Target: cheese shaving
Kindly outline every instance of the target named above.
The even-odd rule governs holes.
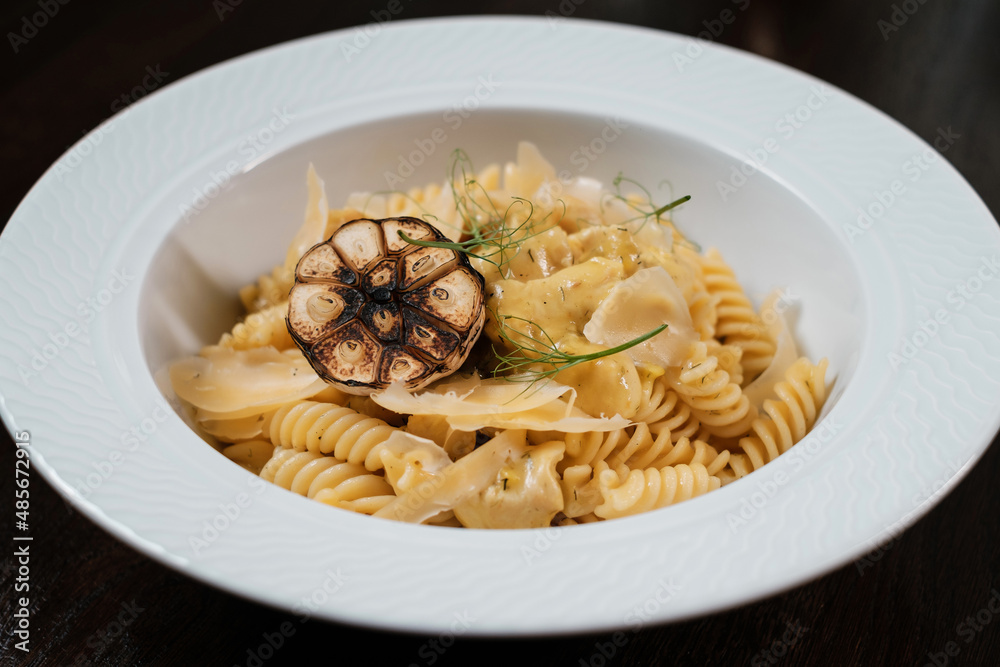
[[[670,275],[664,268],[658,266],[640,270],[616,285],[602,301],[583,330],[584,335],[590,342],[611,347],[623,344],[666,323],[669,329],[646,341],[625,351],[634,361],[664,367],[680,365],[689,355],[690,345],[698,340],[686,302]]]
[[[509,459],[516,459],[527,451],[526,431],[520,430],[509,430],[498,435],[482,446],[423,481],[375,513],[376,517],[411,523],[421,523],[477,495],[494,481],[497,474]]]
[[[553,381],[531,385],[499,379],[482,380],[477,376],[456,379],[448,378],[425,391],[417,393],[409,393],[397,382],[383,391],[372,395],[372,400],[383,407],[402,414],[436,414],[453,416],[468,415],[474,416],[507,414],[528,411],[558,401],[561,406],[561,417],[569,416],[569,412],[576,395],[576,390]],[[567,394],[571,397],[569,403],[563,403],[557,400]]]
[[[782,314],[775,307],[781,293],[776,290],[769,295],[762,305],[761,312],[773,316],[763,318],[769,333],[776,342],[777,347],[771,363],[759,376],[743,389],[743,393],[752,405],[760,409],[767,398],[775,397],[774,386],[784,379],[787,371],[798,358],[797,348]]]
[[[223,418],[234,419],[265,411],[267,406],[274,406],[315,395],[327,386],[317,375],[298,349],[280,352],[271,347],[256,348],[247,350],[232,350],[217,346],[205,348],[202,356],[185,359],[174,364],[170,369],[170,380],[177,396],[203,411],[206,418]]]

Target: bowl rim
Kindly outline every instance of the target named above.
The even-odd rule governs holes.
[[[919,377],[950,380],[955,387],[969,378],[957,375],[948,364],[962,365],[962,360],[953,354],[942,362],[921,357],[908,361],[915,370],[857,393],[844,405],[847,392],[828,417],[855,409],[865,416],[866,424],[851,423],[833,442],[868,434],[867,445],[876,429],[883,430],[913,447],[912,457],[927,452],[937,434],[933,427],[916,434],[892,415],[879,417],[864,404],[900,395],[927,411],[925,420],[940,419],[939,427],[972,443],[953,452],[958,463],[947,470],[939,459],[907,466],[921,475],[917,480],[893,480],[893,486],[875,484],[875,494],[853,485],[835,485],[833,474],[811,467],[808,473],[794,478],[770,508],[785,521],[803,497],[816,503],[828,499],[837,490],[850,492],[853,512],[835,516],[802,514],[815,520],[814,525],[797,525],[798,535],[813,540],[823,540],[821,529],[840,530],[832,545],[820,543],[803,547],[794,564],[778,576],[753,549],[767,543],[765,530],[733,537],[730,544],[757,558],[750,571],[757,574],[735,594],[717,590],[699,600],[691,582],[699,581],[691,572],[690,558],[677,563],[636,538],[638,534],[662,545],[677,539],[679,549],[713,549],[728,542],[707,527],[718,524],[719,507],[733,507],[733,499],[744,495],[758,480],[750,476],[690,505],[682,515],[664,511],[602,524],[535,531],[499,531],[478,535],[447,534],[441,529],[407,526],[374,526],[368,517],[341,516],[332,521],[328,509],[275,488],[259,488],[247,485],[246,476],[207,447],[185,452],[172,465],[193,467],[191,478],[164,488],[147,477],[158,467],[172,462],[164,452],[133,471],[141,478],[125,480],[120,475],[94,491],[99,501],[88,500],[60,470],[87,468],[87,464],[107,459],[109,435],[111,440],[152,413],[149,406],[156,400],[154,379],[115,376],[116,365],[122,363],[123,352],[105,343],[135,333],[135,327],[122,326],[123,319],[138,312],[138,289],[132,289],[108,305],[108,316],[94,319],[90,342],[76,341],[66,349],[93,355],[96,371],[90,371],[87,362],[65,353],[51,361],[52,369],[39,379],[40,386],[32,394],[21,391],[17,370],[5,368],[0,376],[0,415],[11,432],[25,429],[40,432],[50,440],[31,446],[32,462],[67,501],[104,529],[150,557],[203,582],[277,608],[294,610],[303,590],[310,591],[309,582],[293,573],[284,573],[286,589],[264,590],[258,581],[247,584],[261,564],[229,568],[222,567],[229,556],[253,546],[287,557],[287,546],[261,544],[249,528],[272,527],[283,512],[299,515],[302,528],[315,526],[317,532],[333,521],[350,535],[370,541],[346,547],[338,555],[339,561],[359,564],[367,560],[387,562],[418,578],[430,562],[401,562],[395,555],[401,542],[408,544],[415,559],[448,550],[490,561],[522,587],[528,583],[538,584],[562,573],[567,580],[541,597],[564,615],[558,618],[545,614],[536,600],[517,602],[512,594],[497,590],[487,592],[517,609],[500,611],[494,606],[465,598],[453,588],[450,600],[430,608],[417,605],[426,582],[401,591],[383,582],[384,592],[394,594],[400,608],[389,611],[366,600],[371,592],[344,587],[332,601],[306,610],[314,617],[403,631],[438,632],[447,630],[462,605],[473,608],[479,619],[466,632],[477,635],[566,633],[617,629],[645,624],[680,620],[733,607],[785,590],[822,575],[876,547],[881,540],[917,520],[963,478],[987,448],[1000,423],[995,407],[1000,401],[996,387],[983,384],[986,399],[976,406],[976,415],[982,417],[973,430],[956,427],[947,416],[948,396],[928,392],[925,397],[904,382]],[[30,313],[24,305],[39,297],[54,303],[63,318],[77,304],[93,296],[133,242],[136,229],[152,220],[166,220],[172,215],[154,210],[164,199],[157,193],[181,187],[177,178],[166,181],[157,189],[143,184],[133,189],[138,193],[153,194],[145,205],[130,198],[125,216],[116,216],[111,204],[103,204],[81,192],[100,187],[110,196],[117,184],[107,182],[118,174],[111,164],[122,156],[113,153],[121,144],[114,141],[125,135],[150,149],[148,134],[166,115],[186,106],[194,108],[189,114],[205,111],[197,98],[222,78],[258,84],[260,89],[251,93],[252,111],[244,119],[266,108],[265,98],[283,90],[274,73],[287,66],[299,66],[292,79],[316,72],[301,61],[312,55],[340,53],[339,47],[359,29],[349,28],[276,45],[217,64],[161,89],[107,121],[114,124],[114,134],[106,149],[95,148],[94,168],[62,174],[59,167],[108,124],[103,124],[64,154],[39,180],[13,215],[0,240],[0,257],[32,245],[31,225],[50,225],[57,214],[67,219],[66,209],[79,213],[83,206],[97,206],[97,210],[81,217],[92,226],[101,213],[112,212],[118,224],[116,237],[98,234],[104,256],[94,266],[70,269],[84,278],[84,291],[61,299],[53,294],[53,286],[14,286],[13,299],[20,313],[28,312],[21,329],[14,327],[0,337],[0,345],[24,359],[25,347],[45,338],[52,329],[53,320]],[[396,52],[411,53],[433,37],[452,36],[511,58],[511,51],[503,46],[501,37],[526,32],[534,36],[554,34],[553,43],[581,58],[588,56],[582,45],[598,37],[619,44],[637,40],[661,52],[685,52],[695,43],[703,49],[697,61],[705,66],[699,76],[709,79],[685,94],[706,93],[725,99],[751,94],[735,80],[741,76],[765,85],[769,96],[750,96],[753,131],[733,128],[725,135],[709,123],[692,136],[714,137],[720,148],[738,155],[738,137],[760,137],[760,117],[773,117],[773,110],[788,102],[789,92],[820,85],[825,86],[842,115],[828,123],[817,116],[817,133],[828,125],[823,141],[832,142],[846,126],[879,136],[886,154],[897,155],[932,148],[877,110],[823,82],[770,61],[726,47],[698,42],[693,38],[642,28],[575,19],[560,22],[555,32],[546,18],[490,17],[473,18],[416,19],[380,26],[395,39],[373,42],[372,63],[361,68],[369,73]],[[141,522],[129,502],[146,493],[164,498],[171,494],[180,495],[180,511],[211,520],[220,515],[193,509],[201,503],[229,503],[241,489],[248,494],[247,486],[254,492],[246,520],[232,526],[240,532],[224,531],[211,546],[211,555],[201,560],[177,548],[179,535],[165,533],[177,527],[153,529]],[[854,257],[863,269],[871,269],[874,261],[886,261],[896,282],[913,276],[910,266],[916,256],[923,260],[925,252],[915,234],[907,229],[914,209],[925,206],[923,196],[914,192],[914,200],[887,212],[884,223]],[[973,233],[1000,249],[1000,233],[988,211],[961,176],[943,158],[923,176],[930,189],[944,197]],[[788,183],[793,193],[814,201],[825,191],[833,191],[837,196],[827,195],[827,202],[844,199],[849,187],[842,183],[810,182],[811,174],[792,174],[803,162],[814,171],[843,174],[843,165],[818,165],[809,161],[802,151],[792,147],[767,167],[769,174]],[[890,302],[902,292],[877,293],[872,284],[864,283],[869,321],[889,320],[884,329],[869,327],[859,363],[875,363],[876,351],[890,342],[894,333],[915,331],[922,317],[898,309],[878,312],[880,305]],[[425,75],[428,81],[439,85],[412,85],[424,90],[410,109],[431,108],[457,89],[446,81],[458,71],[466,74],[474,70],[475,63],[446,63],[447,53],[434,52],[424,55],[439,70]],[[519,537],[526,532],[544,535],[549,544],[543,552],[559,553],[574,569],[568,575],[550,562],[544,562],[528,577],[498,560],[497,554],[516,554],[533,540]],[[617,584],[627,582],[629,593],[602,608],[602,595],[609,594],[610,584],[603,584],[568,602],[564,598],[591,575],[604,570],[609,559],[619,568],[608,579]],[[510,98],[486,101],[493,108],[522,108],[533,100],[549,100],[539,89],[540,83],[526,78]],[[975,256],[967,247],[948,247],[936,264],[944,276],[961,276]],[[196,132],[181,126],[179,135],[187,141],[210,135],[205,147],[222,145],[229,134],[209,117],[199,117],[206,124]],[[198,438],[178,418],[169,416],[157,425],[155,438],[168,441]],[[602,111],[631,98],[623,85],[614,86],[608,69],[590,75],[611,87],[607,100],[594,102],[594,109]],[[988,345],[983,335],[989,332],[989,315],[981,310],[964,314],[972,323],[961,333]],[[816,454],[838,472],[857,473],[855,465],[840,452],[831,452],[825,441]],[[644,561],[647,576],[652,562],[672,572],[670,581],[641,582],[628,569]],[[72,452],[54,441],[72,442],[70,426],[83,429],[93,443],[85,446],[89,459],[81,461],[82,452]],[[894,496],[895,504],[877,509],[875,519],[860,527],[849,525],[858,518],[859,509],[879,502],[880,496]],[[279,152],[308,139],[318,125],[304,124],[303,128],[276,141],[273,152]],[[931,206],[917,222],[923,232],[940,234],[942,214]],[[905,503],[924,481],[936,476],[943,481],[939,488],[918,503]],[[886,448],[870,455],[873,464],[881,464],[887,468],[904,465]],[[629,620],[629,605],[647,603],[651,598],[660,603],[655,612]],[[792,474],[795,461],[782,457],[768,465],[771,480],[779,473]],[[181,149],[186,159],[193,157],[198,165],[186,167],[188,175],[206,163],[206,148],[192,149]],[[453,568],[447,576],[468,583],[471,573],[462,569],[453,552],[445,563]],[[328,111],[329,101],[319,97],[313,107],[303,107],[302,116],[308,120]],[[315,534],[303,548],[307,553],[318,554],[330,546],[327,539]],[[578,102],[589,89],[577,79],[564,92]],[[321,558],[310,574],[321,576],[339,564]],[[95,424],[86,411],[95,408],[115,425]],[[702,527],[678,539],[670,531],[701,522]],[[198,487],[204,480],[225,480],[225,487],[209,491]],[[376,583],[358,568],[356,576],[372,590]],[[155,224],[161,239],[173,230],[172,224]],[[352,108],[336,121],[349,124],[358,112]],[[70,423],[52,407],[57,404],[72,413]],[[600,541],[633,544],[633,548],[600,546]],[[852,386],[861,378],[875,381],[870,368],[855,377]],[[401,73],[381,75],[388,80],[413,74],[404,67]],[[287,545],[294,527],[285,527],[279,535]],[[515,64],[523,74],[529,63],[527,54]],[[654,93],[646,102],[651,108],[664,104]],[[169,524],[170,513],[161,511],[152,518]],[[82,400],[81,388],[90,385],[95,395]],[[727,93],[716,88],[726,81],[738,90]],[[669,589],[668,604],[657,597],[665,585]],[[376,98],[380,95],[355,81],[353,85]],[[938,284],[931,280],[931,289],[941,291],[953,283]],[[578,602],[587,597],[597,603],[588,609]],[[12,272],[10,263],[5,277],[10,283]],[[766,545],[773,557],[778,546]],[[434,583],[446,583],[438,572]],[[313,580],[313,591],[325,585]],[[637,62],[630,55],[624,59],[634,66]],[[88,244],[83,252],[99,252]],[[633,108],[634,117],[648,117]],[[594,550],[592,555],[580,555],[584,549]],[[55,197],[54,203],[46,203],[45,197]],[[859,177],[861,183],[878,182]],[[13,333],[24,338],[15,342]],[[788,537],[780,546],[789,547]],[[545,556],[543,561],[559,560]],[[175,166],[164,165],[164,172]]]

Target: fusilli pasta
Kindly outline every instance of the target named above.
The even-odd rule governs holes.
[[[517,162],[474,172],[467,157],[457,155],[449,180],[400,193],[351,195],[342,209],[328,210],[322,182],[310,167],[306,216],[282,263],[239,292],[247,315],[217,342],[171,368],[171,383],[203,436],[233,462],[287,490],[346,510],[436,525],[496,528],[577,525],[628,516],[689,500],[749,474],[787,451],[815,425],[826,396],[827,359],[815,364],[799,355],[779,313],[757,313],[731,268],[714,248],[704,254],[662,215],[664,209],[638,195],[614,193],[583,177],[564,182],[532,145],[519,145]],[[292,340],[287,328],[288,298],[300,257],[350,220],[401,216],[422,217],[467,251],[487,283],[487,333],[466,363],[466,373],[440,379],[419,394],[387,388],[370,396],[350,395],[319,378]]]
[[[763,402],[765,415],[754,420],[751,426],[752,435],[738,440],[743,453],[734,455],[730,463],[730,468],[735,478],[741,477],[775,459],[804,437],[807,432],[814,424],[825,398],[826,388],[824,377],[828,363],[826,359],[815,365],[805,358],[800,358],[786,372],[784,381],[777,383],[773,389],[779,400],[768,399]]]
[[[620,471],[606,469],[598,471],[598,483],[603,502],[594,509],[594,514],[603,519],[612,519],[636,514],[678,503],[719,488],[721,480],[709,474],[705,466],[698,463],[692,463],[660,468]]]
[[[706,287],[709,293],[718,298],[715,336],[725,343],[737,346],[743,350],[742,360],[747,379],[751,379],[768,367],[775,351],[775,343],[761,319],[757,314],[731,269],[716,249],[709,249],[701,259]]]
[[[385,506],[395,498],[392,488],[383,477],[371,473],[362,466],[333,457],[308,451],[299,451],[279,446],[260,472],[260,477],[293,492],[333,506],[365,514],[373,514]]]
[[[693,345],[689,361],[681,368],[668,370],[673,388],[684,403],[688,405],[706,432],[723,437],[731,437],[745,432],[756,415],[756,410],[742,392],[740,386],[731,380],[729,374],[721,368],[718,357],[709,353],[706,342],[698,342]]]
[[[280,350],[291,349],[294,345],[286,326],[285,319],[287,312],[287,299],[273,305],[267,306],[258,311],[249,313],[243,321],[234,326],[231,332],[223,334],[218,346],[239,350],[270,346]]]
[[[278,446],[321,454],[329,454],[353,464],[362,464],[370,471],[380,470],[383,466],[374,449],[382,443],[396,430],[381,420],[362,415],[350,408],[311,401],[303,401],[281,407],[263,427],[271,442]]]

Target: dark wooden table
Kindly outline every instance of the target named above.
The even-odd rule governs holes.
[[[1000,471],[1000,449],[993,447],[957,489],[906,533],[869,556],[812,583],[758,603],[694,621],[645,629],[616,646],[613,634],[533,640],[461,640],[446,649],[436,638],[385,633],[298,619],[189,580],[122,545],[65,504],[37,475],[32,486],[31,651],[14,651],[12,610],[16,572],[6,545],[0,571],[0,663],[52,665],[265,665],[305,663],[317,655],[334,664],[357,661],[390,665],[546,664],[569,665],[1000,665],[1000,621],[989,608],[1000,587],[1000,495],[992,477]],[[512,0],[403,2],[395,20],[471,12],[537,14],[550,12],[643,25],[692,35],[715,29],[714,40],[770,57],[825,79],[876,106],[928,140],[948,126],[962,136],[945,156],[973,184],[995,216],[1000,215],[1000,4],[994,0],[813,0],[716,0],[704,2],[561,0],[539,3]],[[368,22],[388,1],[321,3],[306,6],[272,0],[190,0],[156,3],[119,0],[8,0],[0,11],[3,33],[0,115],[3,174],[0,219],[6,221],[30,186],[61,153],[125,102],[152,67],[168,82],[241,53],[309,34]],[[13,446],[5,432],[2,451],[4,540],[8,546],[13,501]],[[294,633],[272,657],[262,661],[253,654],[287,622]],[[714,21],[735,5],[746,8],[729,26]]]

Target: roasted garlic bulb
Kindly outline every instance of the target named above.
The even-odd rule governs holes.
[[[416,241],[447,242],[447,238],[426,222],[413,217],[379,219],[360,219],[344,224],[326,241],[305,252],[296,268],[295,283],[290,292],[287,325],[293,339],[321,378],[351,394],[366,395],[399,381],[411,392],[459,369],[483,329],[485,317],[484,278],[473,269],[464,254],[448,248],[415,245],[402,238],[401,233]]]

